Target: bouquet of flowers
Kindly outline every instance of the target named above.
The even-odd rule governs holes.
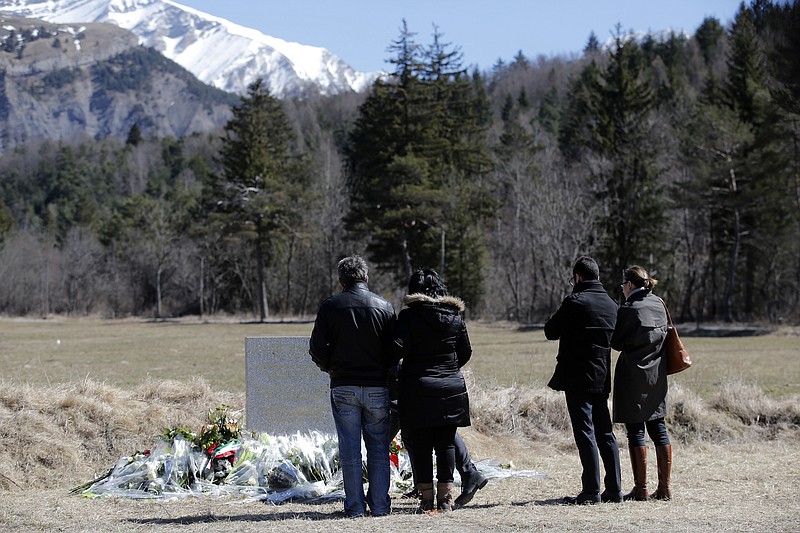
[[[74,488],[71,492],[86,497],[103,497],[158,498],[209,495],[243,495],[276,503],[292,499],[314,500],[343,498],[343,481],[340,469],[336,437],[314,431],[304,434],[273,436],[266,433],[243,436],[238,421],[228,411],[225,405],[209,411],[208,422],[196,433],[184,428],[166,428],[158,438],[153,449],[123,457],[103,475],[92,481]],[[409,457],[398,438],[391,445],[390,458],[394,490],[402,490],[410,485],[411,471]],[[362,450],[362,456],[366,458],[366,450]]]

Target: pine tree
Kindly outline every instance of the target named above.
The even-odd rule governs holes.
[[[442,268],[452,290],[473,303],[480,297],[482,249],[480,231],[473,231],[489,207],[480,177],[488,168],[485,144],[488,109],[480,78],[470,77],[463,67],[460,49],[442,41],[442,34],[435,27],[432,45],[419,47],[404,22],[400,37],[391,48],[397,55],[390,61],[395,67],[390,79],[376,82],[361,109],[350,137],[349,157],[352,191],[352,207],[346,223],[351,231],[369,236],[368,251],[372,260],[396,273],[398,282],[405,282],[413,269],[424,266]]]
[[[684,310],[689,311],[694,292],[708,296],[705,301],[695,301],[695,319],[718,317],[730,321],[735,319],[735,302],[737,294],[737,272],[742,250],[742,240],[746,232],[742,224],[741,188],[744,173],[743,156],[752,139],[750,128],[727,106],[719,103],[714,95],[705,95],[692,112],[690,121],[682,127],[682,153],[690,177],[677,184],[672,197],[688,209],[702,240],[709,239],[704,249],[696,253],[708,256],[707,264],[691,264],[684,299]],[[708,90],[717,92],[712,84]]]
[[[610,160],[611,168],[600,175],[604,181],[599,191],[607,210],[604,216],[605,235],[600,247],[600,255],[610,278],[632,263],[650,263],[661,256],[664,206],[655,168],[655,145],[651,142],[648,120],[655,106],[652,88],[643,75],[643,66],[637,45],[631,40],[624,41],[618,36],[616,42],[616,50],[611,54],[609,66],[603,76],[601,96],[594,108],[596,121],[593,133],[595,151]]]
[[[129,131],[128,135],[126,139],[126,145],[133,146],[137,146],[143,139],[138,123],[134,123],[131,127]]]
[[[556,138],[558,138],[562,116],[562,108],[558,92],[554,82],[552,81],[554,76],[551,69],[550,75],[551,85],[549,89],[543,97],[540,103],[538,113],[538,119],[544,129]]]
[[[588,167],[587,185],[593,189],[603,208],[599,225],[601,231],[594,245],[605,279],[616,279],[623,268],[635,262],[647,264],[659,257],[662,245],[658,233],[663,230],[663,203],[654,160],[656,151],[649,128],[649,118],[655,107],[654,92],[644,73],[644,58],[638,45],[631,38],[624,38],[618,31],[614,47],[609,53],[607,67],[602,71],[591,61],[573,87],[567,123],[560,139],[561,148],[570,159]]]
[[[583,50],[584,54],[588,54],[590,55],[600,51],[600,44],[596,34],[592,31],[589,36],[586,44]]]
[[[718,20],[712,17],[706,17],[703,21],[695,33],[695,38],[702,52],[705,64],[710,68],[716,63],[725,37],[725,31]]]
[[[767,272],[759,272],[762,257],[777,247],[781,247],[788,236],[786,221],[794,209],[790,202],[792,187],[785,176],[790,165],[785,155],[791,152],[785,144],[788,138],[782,126],[781,113],[770,95],[765,44],[770,3],[755,1],[749,9],[742,5],[734,20],[730,34],[730,53],[728,59],[728,77],[723,87],[728,106],[753,133],[752,143],[746,146],[739,164],[741,171],[738,184],[740,191],[737,198],[742,233],[743,309],[745,316],[752,315],[764,290],[759,288],[760,280]],[[776,284],[771,290],[780,290]]]
[[[303,209],[303,174],[291,154],[291,130],[279,100],[272,96],[264,81],[259,79],[249,85],[247,94],[241,98],[240,104],[232,109],[233,116],[226,125],[219,158],[224,172],[212,186],[212,195],[222,230],[253,244],[256,263],[258,305],[261,321],[269,317],[265,277],[265,270],[270,261],[269,248],[292,232]]]
[[[573,80],[566,101],[562,126],[559,130],[558,141],[560,150],[568,160],[575,161],[581,159],[587,152],[585,141],[589,136],[589,123],[591,119],[591,112],[592,101],[600,91],[600,68],[595,60],[591,60],[580,72],[577,78]]]
[[[800,3],[794,2],[776,6],[771,10],[769,20],[773,38],[768,51],[769,55],[769,71],[772,81],[771,90],[773,98],[786,112],[800,115]]]
[[[737,112],[742,120],[753,125],[763,118],[768,94],[764,83],[766,76],[764,58],[760,49],[753,13],[742,5],[732,26],[730,39],[731,43],[731,49],[728,61],[728,78],[726,86],[726,95],[730,104]]]
[[[770,95],[781,111],[778,126],[785,144],[780,153],[789,154],[784,168],[786,197],[792,200],[792,205],[787,211],[788,219],[794,223],[785,225],[786,229],[793,227],[783,248],[793,260],[787,264],[790,271],[800,272],[800,149],[800,68],[800,2],[795,1],[772,6],[769,12],[767,49]],[[800,316],[800,282],[795,281],[791,283],[782,283],[782,287],[788,315]]]

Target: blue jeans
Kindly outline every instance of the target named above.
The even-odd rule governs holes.
[[[390,480],[389,445],[390,441],[389,428],[389,400],[387,387],[347,386],[337,386],[331,390],[331,405],[338,436],[340,462],[343,473],[345,496],[345,514],[351,517],[365,514],[365,505],[369,507],[373,515],[383,515],[389,513],[391,505],[388,492]],[[363,490],[361,443],[362,436],[367,450],[367,476],[369,487],[365,498]]]

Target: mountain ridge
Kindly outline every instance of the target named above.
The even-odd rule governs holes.
[[[323,48],[293,43],[200,11],[171,0],[0,0],[0,13],[44,20],[55,23],[84,23],[89,22],[110,23],[129,30],[139,37],[141,44],[152,47],[193,73],[199,80],[226,91],[244,95],[249,84],[259,77],[264,79],[272,92],[279,97],[298,96],[312,92],[328,95],[349,91],[360,92],[370,85],[379,74],[357,72],[334,54]]]
[[[211,131],[222,126],[231,117],[231,106],[239,102],[236,96],[204,84],[183,68],[154,50],[138,44],[138,38],[127,30],[108,24],[51,24],[37,19],[23,19],[0,14],[0,153],[35,139],[72,140],[84,137],[94,138],[113,137],[124,139],[135,123],[145,136],[180,136]]]

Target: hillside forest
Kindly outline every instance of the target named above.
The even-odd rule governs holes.
[[[607,290],[619,298],[622,268],[638,263],[650,271],[677,321],[750,321],[797,324],[800,317],[800,11],[797,2],[754,1],[741,7],[729,24],[707,17],[691,36],[679,34],[634,36],[617,27],[608,47],[589,34],[584,50],[569,57],[525,57],[522,52],[482,73],[467,66],[459,48],[438,26],[422,38],[403,22],[387,51],[387,75],[365,93],[278,99],[258,80],[234,103],[225,128],[184,137],[146,137],[135,123],[126,137],[33,140],[0,153],[0,313],[9,316],[85,315],[154,317],[248,315],[258,320],[314,315],[321,300],[338,291],[335,263],[346,254],[362,253],[371,265],[370,286],[399,306],[409,272],[426,265],[443,272],[451,292],[466,300],[468,317],[535,323],[547,319],[570,289],[571,265],[579,254],[597,258]]]

